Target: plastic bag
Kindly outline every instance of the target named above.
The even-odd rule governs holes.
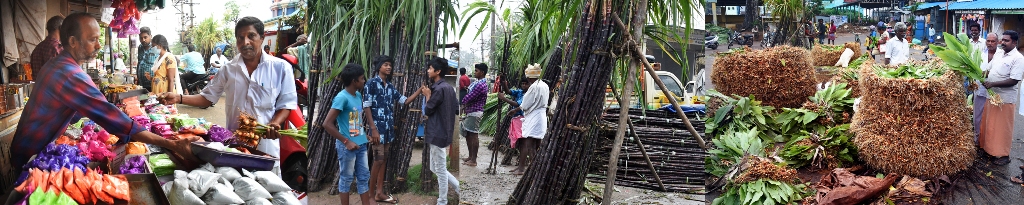
[[[56,205],[78,205],[78,203],[76,201],[66,194],[62,193],[61,192],[54,203]]]
[[[236,169],[229,167],[219,167],[217,168],[216,169],[216,173],[221,174],[223,178],[224,178],[230,182],[232,182],[236,179],[241,177],[241,175]]]
[[[207,163],[195,170],[201,170],[209,172],[216,172],[216,168],[211,164],[209,163]]]
[[[173,181],[172,181],[165,183],[162,185],[161,186],[162,189],[165,194],[165,195],[169,195],[170,192],[173,187],[174,184]]]
[[[222,175],[202,170],[196,169],[189,173],[187,176],[189,183],[189,189],[193,192],[198,196],[206,194],[207,190],[217,184],[217,181]]]
[[[269,200],[262,198],[259,198],[247,201],[246,201],[245,205],[274,205]]]
[[[271,198],[272,196],[268,191],[252,178],[245,177],[241,177],[233,181],[234,192],[243,200],[247,201],[259,198]]]
[[[847,48],[842,52],[840,59],[836,62],[834,66],[848,67],[849,64],[854,54],[854,53],[851,49]]]
[[[230,187],[222,184],[217,183],[212,187],[208,191],[202,198],[202,200],[210,204],[239,204],[245,202],[237,194],[232,191]]]
[[[273,198],[272,203],[274,205],[300,205],[301,203],[291,191],[284,191],[282,192],[278,192],[273,194]]]
[[[177,178],[172,182],[168,182],[174,184],[167,196],[170,204],[179,205],[201,205],[205,204],[199,197],[189,190],[188,180],[184,178]]]
[[[259,171],[252,173],[257,177],[255,177],[258,182],[266,189],[271,192],[279,192],[288,191],[292,190],[278,175],[272,172],[268,171]]]
[[[174,162],[170,160],[169,156],[166,154],[156,154],[149,156],[148,162],[153,172],[156,176],[164,176],[169,175],[175,172],[175,166]]]
[[[229,188],[233,193],[234,189],[234,188],[230,181],[222,177],[218,179],[218,184],[220,184],[224,185]]]

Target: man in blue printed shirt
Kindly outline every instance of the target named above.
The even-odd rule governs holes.
[[[151,85],[153,74],[152,68],[160,52],[151,44],[152,36],[150,28],[146,27],[141,27],[139,36],[141,44],[138,49],[138,60],[136,76],[139,85],[148,90],[152,91]]]
[[[393,58],[385,55],[381,55],[374,58],[372,63],[376,76],[372,78],[365,84],[363,92],[364,96],[362,103],[364,118],[368,119],[370,135],[371,149],[373,153],[373,162],[371,167],[370,190],[374,192],[374,198],[376,202],[390,203],[394,204],[398,202],[389,194],[385,193],[383,186],[387,154],[389,147],[388,143],[394,139],[395,135],[393,128],[395,127],[394,118],[394,111],[397,104],[402,104],[407,105],[413,101],[402,95],[391,83]],[[420,95],[420,91],[418,90],[410,97],[413,99]]]

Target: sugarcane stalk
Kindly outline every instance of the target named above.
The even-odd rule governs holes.
[[[635,41],[628,40],[626,45],[633,45],[629,51],[634,54],[633,57],[640,60],[648,73],[652,76],[652,80],[657,84],[664,94],[669,100],[679,117],[679,118],[683,120],[686,128],[694,137],[703,149],[708,149],[707,145],[705,141],[694,128],[684,113],[676,99],[670,92],[658,76],[652,66],[646,59]],[[628,29],[622,22],[617,15],[611,15],[617,25],[622,29]],[[626,39],[632,39],[632,35],[624,31]]]

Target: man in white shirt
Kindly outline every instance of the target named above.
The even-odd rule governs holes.
[[[980,37],[981,33],[981,29],[979,24],[975,23],[972,23],[969,27],[969,32],[970,40],[969,42],[976,52],[983,54],[985,53],[983,52],[986,48],[986,39]]]
[[[223,49],[221,48],[217,48],[215,54],[211,56],[209,61],[211,65],[210,73],[216,73],[219,69],[223,68],[224,64],[228,62],[228,60],[223,54]]]
[[[928,27],[929,43],[934,43],[934,42],[936,35],[935,31],[934,26],[933,24],[929,24]]]
[[[274,57],[260,50],[264,32],[263,22],[257,18],[249,16],[239,20],[235,28],[235,33],[240,54],[231,61],[226,63],[220,72],[199,95],[190,95],[186,96],[170,93],[164,93],[160,95],[161,102],[165,104],[174,104],[179,103],[199,107],[208,107],[219,101],[222,93],[226,93],[226,112],[227,128],[232,131],[239,128],[238,120],[241,110],[256,117],[258,122],[269,126],[265,137],[260,140],[257,149],[275,157],[280,157],[279,130],[285,123],[291,109],[297,108],[297,97],[291,65],[282,59]]]
[[[1004,50],[998,48],[998,35],[994,33],[989,33],[986,37],[986,48],[982,55],[983,61],[981,65],[981,69],[986,72],[990,70],[992,66],[992,62],[994,62],[1000,58],[1005,54]],[[988,93],[984,86],[980,86],[983,82],[976,81],[975,83],[979,85],[977,89],[973,93],[974,108],[973,111],[973,121],[975,128],[975,139],[976,141],[981,130],[979,129],[984,106],[988,99]]]
[[[885,63],[889,65],[897,65],[902,64],[909,60],[909,56],[910,52],[909,45],[907,39],[905,39],[907,27],[904,23],[900,22],[895,25],[895,31],[896,37],[891,39],[886,42],[887,52],[885,52]]]
[[[1024,57],[1016,48],[1019,41],[1019,34],[1012,30],[1006,30],[999,41],[1005,53],[1000,58],[993,62],[983,85],[997,96],[992,97],[1001,99],[1001,104],[986,103],[982,118],[978,143],[983,150],[989,155],[996,158],[992,163],[998,165],[1007,165],[1010,161],[1008,157],[1012,143],[1014,118],[1016,114],[1018,96],[1018,84],[1024,77]]]
[[[522,138],[518,140],[523,154],[526,158],[526,165],[519,165],[524,168],[512,174],[518,175],[522,175],[532,162],[535,157],[536,151],[546,134],[547,124],[547,110],[550,94],[550,90],[547,84],[539,79],[542,72],[540,64],[529,65],[524,72],[530,85],[523,97],[522,102],[519,107],[509,112],[516,112],[519,110],[523,111],[524,118],[522,124]]]

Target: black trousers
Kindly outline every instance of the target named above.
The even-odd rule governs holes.
[[[196,82],[200,80],[201,74],[197,74],[193,72],[189,71],[189,72],[182,74],[180,79],[183,89],[187,89],[188,86],[192,83]]]

